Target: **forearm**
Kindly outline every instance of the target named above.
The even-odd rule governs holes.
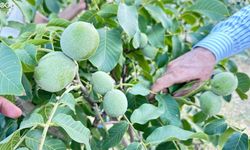
[[[203,47],[210,50],[215,56],[217,61],[228,57],[238,53],[246,49],[246,48],[250,48],[250,6],[247,6],[226,20],[216,25],[208,36],[196,44],[194,47]]]

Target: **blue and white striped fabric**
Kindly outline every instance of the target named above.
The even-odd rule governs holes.
[[[226,58],[242,51],[248,48],[250,48],[250,6],[248,6],[243,8],[238,12],[233,15],[226,20],[221,22],[215,26],[208,36],[206,37],[195,45],[194,47],[198,47],[198,46],[206,48],[213,52],[216,57],[217,62],[218,61],[222,59]]]

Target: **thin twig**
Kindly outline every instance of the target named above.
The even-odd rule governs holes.
[[[82,83],[80,78],[79,71],[77,71],[76,78],[77,85],[78,83],[80,86],[80,90],[81,88],[82,95],[87,101],[91,106],[94,106],[94,100],[90,97],[87,89]],[[78,66],[77,62],[76,63]]]
[[[29,131],[27,131],[25,135],[22,136],[22,137],[18,142],[13,149],[15,149],[13,150],[17,149],[20,144],[22,144],[22,143],[25,139],[27,135],[27,133],[32,130],[33,130],[38,126],[34,126],[30,129],[29,130]]]
[[[49,118],[46,123],[43,131],[42,136],[40,141],[38,150],[43,150],[43,147],[46,137],[50,124],[52,121],[52,119],[59,105],[58,101],[54,106],[50,114]]]
[[[129,126],[128,132],[130,137],[130,141],[131,143],[134,142],[134,134],[133,130],[131,126]]]
[[[177,150],[180,150],[176,142],[174,140],[173,142]]]
[[[140,136],[136,130],[133,126],[132,124],[129,120],[124,114],[123,116],[125,119],[127,121],[134,132],[136,136],[140,142],[140,144],[141,142],[145,149],[146,148],[147,150],[147,147],[143,140]]]
[[[95,103],[93,108],[94,108],[95,111],[97,116],[100,120],[103,127],[106,132],[107,133],[108,133],[107,130],[107,128],[103,118],[102,117],[99,111],[98,105]]]

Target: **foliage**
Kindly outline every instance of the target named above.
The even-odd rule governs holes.
[[[0,49],[0,95],[20,104],[23,109],[34,105],[34,110],[28,112],[24,109],[24,117],[15,120],[0,116],[0,149],[10,150],[15,149],[52,149],[59,150],[70,149],[105,150],[111,148],[132,150],[161,149],[186,149],[205,148],[212,144],[215,148],[227,150],[232,148],[246,150],[250,141],[244,130],[230,125],[224,116],[219,115],[219,111],[221,103],[230,101],[232,92],[223,97],[217,95],[211,91],[211,80],[205,82],[198,88],[181,97],[172,97],[173,93],[191,88],[193,83],[175,85],[169,88],[169,94],[159,93],[152,100],[148,96],[151,92],[150,87],[155,80],[165,72],[167,63],[190,50],[195,43],[208,34],[214,24],[228,16],[233,8],[226,2],[215,0],[199,0],[195,1],[171,0],[156,1],[152,0],[131,0],[108,2],[100,0],[87,1],[88,9],[72,21],[57,18],[55,14],[69,4],[70,0],[46,0],[42,1],[28,0],[23,3],[16,1],[24,13],[27,24],[12,26],[21,30],[19,38],[1,38]],[[60,53],[78,67],[75,77],[66,83],[58,90],[48,92],[34,78],[34,71],[45,58],[54,53]],[[230,72],[237,77],[238,83],[236,91],[242,99],[247,99],[246,93],[250,87],[250,79],[246,74],[237,71],[237,66],[230,60],[226,59],[218,63],[215,74],[219,72]],[[93,24],[99,35],[99,38],[83,34],[85,41],[71,39],[67,39],[62,42],[61,38],[64,32],[77,21]],[[84,60],[80,59],[72,60],[63,53],[61,46],[72,47],[82,52],[90,44],[98,45],[95,53],[91,53]],[[55,65],[51,61],[46,68],[49,79],[66,77],[69,70],[65,64],[61,63]],[[49,17],[49,22],[45,24],[33,24],[34,16],[36,10]],[[92,75],[98,71],[106,72],[108,77],[107,81],[98,81],[93,84]],[[55,86],[54,80],[47,80],[46,85]],[[96,90],[110,85],[101,84],[113,84],[103,91]],[[79,32],[70,33],[72,37]],[[91,43],[94,37],[96,43]],[[116,95],[111,95],[114,90]],[[7,21],[6,26],[11,24]]]

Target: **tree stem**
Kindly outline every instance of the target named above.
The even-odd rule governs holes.
[[[68,93],[75,88],[77,87],[75,86],[70,86],[58,99],[57,97],[57,102],[55,103],[53,108],[50,114],[49,118],[46,123],[43,130],[42,136],[40,141],[38,150],[43,150],[43,146],[45,142],[46,136],[51,123],[57,109],[60,104],[60,101],[63,96],[67,93]]]
[[[49,118],[46,123],[43,131],[42,136],[40,141],[38,150],[43,150],[43,147],[46,137],[50,124],[57,109],[59,105],[59,102],[55,103],[55,104],[50,114]]]

